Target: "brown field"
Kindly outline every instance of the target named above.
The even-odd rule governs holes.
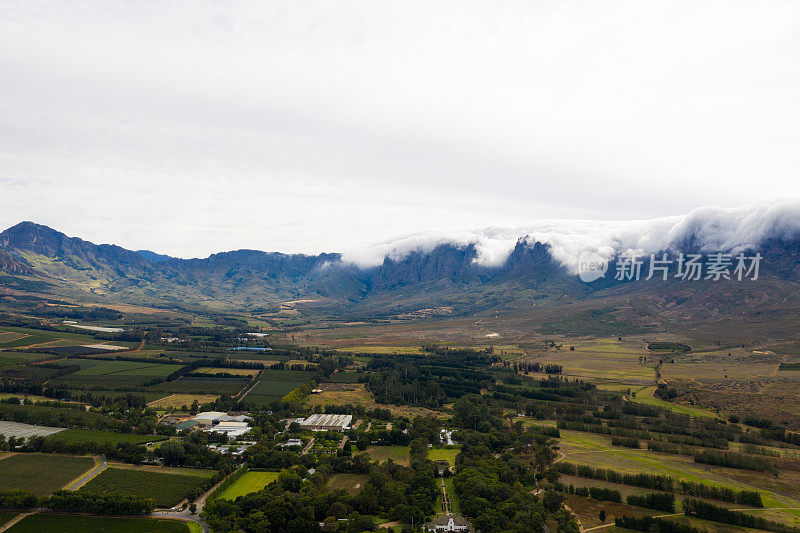
[[[356,496],[360,492],[367,480],[369,476],[363,475],[338,473],[331,476],[327,484],[327,489],[334,490],[342,489],[352,496]]]
[[[195,370],[194,372],[208,374],[224,373],[233,375],[254,376],[259,373],[260,370],[256,369],[248,369],[226,368],[222,368],[202,367]]]
[[[588,528],[598,526],[604,524],[609,524],[614,522],[614,517],[624,515],[636,517],[643,516],[649,516],[660,514],[659,512],[618,503],[602,501],[598,501],[585,497],[567,494],[565,503],[576,515],[580,521],[583,528]],[[605,522],[600,522],[599,517],[599,513],[601,509],[605,509],[606,513],[606,518]]]
[[[307,404],[312,407],[319,405],[338,405],[345,404],[362,405],[368,408],[378,407],[388,409],[394,414],[400,416],[406,416],[412,418],[416,416],[437,416],[449,419],[449,415],[422,407],[406,406],[408,405],[399,406],[375,403],[373,395],[366,389],[364,384],[323,384],[319,387],[326,389],[324,392],[312,394],[308,397]]]
[[[211,394],[173,394],[149,403],[148,406],[157,409],[179,409],[183,406],[190,407],[196,399],[200,405],[212,402],[219,398],[219,395]]]

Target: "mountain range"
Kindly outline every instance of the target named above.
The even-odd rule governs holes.
[[[478,252],[473,244],[442,243],[428,250],[412,250],[401,257],[386,257],[380,265],[364,267],[344,261],[338,252],[310,255],[241,250],[218,253],[202,259],[180,259],[143,250],[133,251],[114,245],[92,243],[32,222],[22,222],[0,233],[0,289],[10,298],[24,294],[46,294],[77,303],[120,304],[227,312],[270,313],[289,306],[306,314],[348,317],[352,319],[390,317],[418,318],[447,316],[500,315],[516,318],[535,315],[539,326],[556,330],[569,324],[603,325],[612,330],[632,325],[643,328],[724,320],[737,322],[747,317],[753,326],[769,322],[771,328],[793,322],[800,307],[800,240],[767,239],[756,248],[763,256],[759,281],[702,281],[660,280],[621,282],[609,276],[588,285],[552,256],[550,245],[522,237],[502,264],[489,266],[476,261]],[[689,240],[682,245],[690,253],[696,245]],[[613,273],[616,259],[608,267]]]

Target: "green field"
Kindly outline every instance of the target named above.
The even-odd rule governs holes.
[[[167,393],[194,394],[220,394],[235,395],[246,385],[250,383],[248,380],[240,379],[208,378],[210,379],[183,377],[175,381],[160,383],[151,387],[150,391],[159,391]]]
[[[0,352],[0,368],[4,367],[13,366],[19,364],[33,362],[48,359],[52,359],[52,356],[38,353],[31,353],[15,352],[9,351],[11,352]]]
[[[456,514],[460,514],[460,501],[455,491],[452,478],[445,478],[444,481],[447,493],[451,503],[452,507],[451,511]]]
[[[12,335],[4,335],[0,336],[0,348],[10,348],[50,343],[57,341],[65,340],[70,342],[59,344],[92,344],[100,341],[89,335],[77,333],[68,333],[57,331],[50,331],[17,327],[3,327],[0,331],[0,335],[4,332],[15,333],[14,337],[24,336],[11,341]]]
[[[339,473],[331,476],[327,484],[327,488],[331,490],[344,490],[352,496],[357,495],[363,488],[368,478],[366,475],[348,474]]]
[[[76,429],[69,429],[48,437],[49,440],[56,440],[64,442],[67,444],[94,442],[101,444],[116,444],[122,442],[135,444],[139,444],[166,439],[167,437],[148,435],[128,434],[108,431]]]
[[[170,507],[182,501],[192,490],[201,486],[207,478],[149,471],[109,467],[81,488],[80,491],[106,495],[110,494],[141,497],[154,499],[157,507]]]
[[[316,374],[314,372],[283,370],[265,370],[262,374],[257,384],[246,396],[244,401],[255,403],[261,405],[267,405],[279,399],[304,383],[314,378]]]
[[[448,462],[450,466],[455,466],[455,459],[459,452],[460,454],[460,445],[459,447],[447,448],[433,448],[428,450],[428,459],[432,461],[444,460]]]
[[[365,451],[370,455],[371,459],[382,463],[391,458],[396,463],[408,466],[410,463],[410,446],[368,446]]]
[[[16,511],[12,511],[0,510],[0,525],[1,525],[5,523],[18,514],[18,512]]]
[[[0,459],[0,490],[21,489],[42,496],[48,495],[57,490],[61,489],[71,481],[92,468],[95,463],[94,459],[89,457],[67,456],[47,454],[24,454],[20,453]]]
[[[704,418],[715,418],[714,414],[706,410],[686,405],[671,402],[667,402],[658,398],[651,396],[656,387],[652,386],[643,389],[636,393],[636,397],[630,400],[643,404],[650,405],[671,410],[675,412],[692,416]]]
[[[800,508],[800,473],[792,471],[781,471],[779,478],[767,473],[745,471],[696,463],[691,457],[611,446],[609,437],[589,433],[561,430],[561,437],[559,441],[560,451],[565,454],[566,460],[572,463],[612,469],[622,472],[658,474],[671,476],[680,480],[690,481],[740,490],[757,490],[761,492],[765,507]],[[800,516],[800,510],[785,511],[793,516]]]
[[[190,533],[191,529],[184,521],[178,520],[138,518],[106,517],[95,517],[38,513],[26,517],[7,531],[11,533],[36,533],[49,532],[70,533],[104,533],[112,531],[116,533]]]
[[[261,490],[273,481],[277,479],[279,472],[260,471],[248,471],[236,480],[219,495],[219,499],[233,500],[240,496]]]
[[[91,360],[96,364],[82,366],[81,370],[74,373],[73,376],[91,376],[124,375],[160,377],[167,376],[183,367],[182,365],[171,364],[146,363],[127,361],[123,361]]]

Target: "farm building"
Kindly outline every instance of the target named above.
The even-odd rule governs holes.
[[[249,432],[251,429],[247,422],[233,421],[228,422],[220,422],[204,431],[208,431],[226,434],[229,438],[235,438],[243,435]]]
[[[330,430],[343,431],[349,428],[352,419],[352,415],[331,414],[315,414],[299,422],[302,429],[308,429],[318,431]]]

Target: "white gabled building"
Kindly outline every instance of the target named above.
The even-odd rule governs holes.
[[[458,515],[442,515],[438,516],[426,525],[425,530],[429,532],[451,532],[474,533],[474,528],[470,522],[463,517]]]

